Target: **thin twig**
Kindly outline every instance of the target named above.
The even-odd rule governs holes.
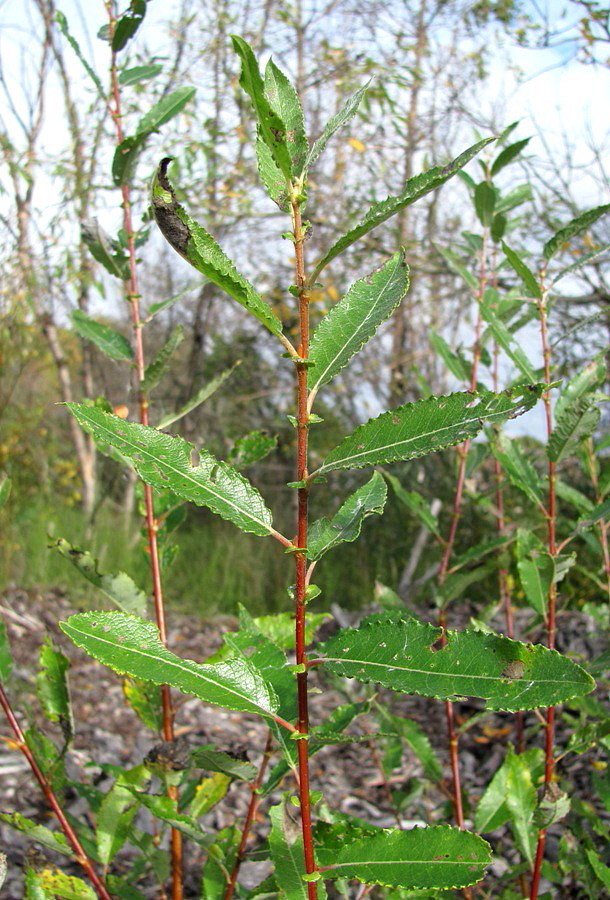
[[[55,815],[63,833],[74,852],[76,860],[86,873],[101,900],[113,900],[104,883],[96,872],[74,829],[68,820],[49,781],[38,765],[34,756],[28,745],[24,734],[15,716],[8,697],[0,684],[0,702],[8,723],[15,736],[15,745],[27,761],[33,774],[45,796]]]

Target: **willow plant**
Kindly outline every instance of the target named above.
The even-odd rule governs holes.
[[[366,518],[383,512],[388,488],[378,470],[347,498],[332,517],[309,521],[311,497],[329,475],[423,456],[469,440],[485,427],[519,415],[537,403],[546,385],[530,383],[499,393],[473,390],[397,406],[366,422],[344,437],[313,470],[309,460],[310,430],[324,428],[313,407],[318,394],[345,367],[396,308],[408,290],[409,274],[404,252],[399,248],[382,267],[356,282],[310,334],[310,295],[326,267],[357,241],[457,173],[494,138],[479,141],[447,165],[434,167],[409,180],[400,193],[375,204],[310,267],[304,254],[309,226],[305,218],[309,173],[335,132],[352,119],[367,88],[360,89],[311,146],[306,137],[303,114],[295,88],[271,60],[262,75],[248,43],[236,36],[232,39],[241,63],[241,84],[250,99],[257,126],[256,151],[261,180],[271,200],[288,216],[295,263],[293,283],[285,286],[298,310],[299,337],[293,344],[276,313],[213,238],[182,206],[168,175],[170,159],[162,159],[152,182],[152,209],[160,230],[174,250],[248,312],[276,338],[281,361],[295,370],[296,409],[287,411],[296,431],[295,478],[285,489],[297,495],[295,532],[281,534],[261,493],[234,465],[157,428],[125,421],[90,404],[69,404],[74,417],[99,443],[120,453],[156,493],[205,506],[243,531],[275,541],[294,567],[294,638],[290,652],[278,635],[242,612],[242,630],[227,637],[221,654],[202,665],[179,657],[165,646],[154,623],[123,612],[93,612],[74,615],[61,626],[74,642],[116,671],[155,685],[169,685],[213,705],[260,716],[268,722],[271,736],[264,753],[265,767],[273,750],[280,755],[264,785],[264,767],[253,781],[259,794],[271,794],[291,771],[296,777],[302,836],[292,835],[283,800],[270,811],[272,826],[268,847],[275,870],[263,887],[289,897],[323,897],[325,881],[347,878],[409,890],[438,891],[472,885],[482,878],[490,861],[490,847],[482,838],[463,829],[440,824],[411,830],[379,829],[330,811],[314,816],[309,761],[323,745],[350,739],[342,732],[361,709],[353,703],[321,723],[309,721],[308,686],[313,667],[401,692],[449,701],[464,696],[483,698],[490,709],[514,711],[554,705],[592,690],[592,677],[570,660],[545,647],[522,644],[497,634],[471,630],[460,633],[423,623],[400,609],[369,616],[356,629],[341,629],[325,643],[311,646],[313,617],[307,607],[321,594],[312,577],[322,558],[343,542],[356,540]],[[204,897],[231,896],[244,852],[248,822],[238,842],[233,833],[218,835],[204,873]],[[156,801],[137,784],[130,791],[166,822],[209,848],[210,840],[194,817],[183,816],[172,795]]]

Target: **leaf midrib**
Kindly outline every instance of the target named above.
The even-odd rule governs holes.
[[[265,716],[273,716],[272,710],[268,710],[253,701],[246,695],[241,694],[232,688],[208,678],[199,671],[195,672],[184,663],[189,662],[176,657],[169,659],[167,657],[145,652],[140,649],[119,644],[119,650],[140,656],[148,660],[158,663],[160,658],[164,664],[220,689],[224,690],[238,698],[246,701],[254,708],[259,709]],[[97,634],[91,634],[85,631],[78,631],[76,627],[68,623],[64,624],[74,632],[111,647],[116,651],[117,643]],[[112,664],[107,664],[112,668]],[[214,702],[207,700],[206,702]]]
[[[198,488],[207,491],[219,500],[231,507],[241,515],[262,526],[266,529],[269,534],[273,533],[272,525],[259,518],[236,504],[221,494],[216,492],[206,484],[204,485],[191,477],[189,473],[176,468],[166,461],[160,462],[158,458],[148,451],[146,447],[142,447],[121,434],[121,439],[129,446],[137,449],[137,451],[147,456],[149,460],[163,467],[181,477],[185,478]],[[102,423],[99,427],[112,436],[115,433],[109,429]],[[90,419],[80,411],[79,411],[83,418],[93,424],[96,424],[94,420]],[[223,465],[222,460],[216,464]],[[112,444],[111,439],[108,443]]]
[[[325,375],[348,345],[357,342],[358,336],[373,314],[379,305],[385,293],[390,291],[397,268],[401,265],[400,257],[396,262],[386,284],[379,295],[377,300],[361,323],[356,331],[348,336],[348,339],[344,342],[335,355],[329,362],[324,371],[321,372],[315,384],[311,387],[311,392],[317,392],[323,381]],[[334,309],[339,310],[338,306]]]
[[[424,438],[442,434],[444,432],[450,431],[457,428],[464,428],[468,425],[474,422],[489,418],[496,414],[501,415],[505,412],[508,414],[519,409],[520,404],[516,404],[511,410],[502,411],[497,409],[484,411],[478,415],[474,415],[469,419],[463,419],[456,423],[443,426],[427,432],[420,432],[416,435],[393,443],[384,444],[383,446],[374,446],[347,457],[340,457],[336,460],[330,459],[329,466],[325,461],[317,471],[315,475],[319,475],[324,471],[332,466],[334,462],[347,462],[364,457],[371,453],[377,453],[383,450],[390,450],[391,448],[409,444]],[[355,433],[349,437],[353,438]]]

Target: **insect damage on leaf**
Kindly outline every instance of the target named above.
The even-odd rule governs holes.
[[[167,176],[167,169],[173,158],[167,157],[162,159],[158,167],[153,184],[152,199],[153,212],[157,223],[164,236],[177,252],[186,257],[188,245],[191,235],[189,228],[182,220],[177,212],[180,207],[177,200],[175,192]]]

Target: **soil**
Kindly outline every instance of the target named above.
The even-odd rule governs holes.
[[[105,763],[132,766],[142,762],[157,741],[150,731],[144,728],[123,697],[121,679],[86,656],[63,635],[56,624],[76,611],[67,596],[58,590],[41,592],[11,588],[0,595],[0,611],[8,630],[15,667],[8,689],[13,707],[24,730],[31,721],[62,746],[60,728],[43,718],[36,695],[35,679],[39,649],[47,633],[70,660],[70,687],[76,725],[75,739],[66,754],[67,770],[72,781],[93,783],[102,791],[112,783],[102,767]],[[388,782],[380,769],[382,746],[365,742],[326,747],[312,758],[312,789],[323,788],[328,806],[381,827],[410,827],[450,813],[447,798],[424,778],[420,764],[411,753],[403,753]],[[197,699],[179,696],[175,732],[193,748],[208,743],[237,756],[245,755],[257,766],[267,738],[267,727],[258,718],[206,706]],[[460,747],[463,780],[474,799],[478,797],[504,757],[505,741],[514,741],[512,716],[490,713],[463,732]],[[16,812],[54,829],[53,817],[22,756],[6,743],[0,744],[0,809],[6,813]],[[222,634],[237,624],[229,616],[203,622],[197,616],[171,613],[168,643],[177,654],[202,662],[221,646]],[[51,851],[32,844],[25,836],[0,822],[0,847],[8,859],[8,873],[0,895],[5,900],[20,900],[24,896],[23,871],[26,855],[34,853],[72,874],[82,873]],[[395,714],[415,720],[427,733],[441,760],[446,764],[444,705],[424,698],[383,695]],[[561,633],[570,637],[558,649],[577,659],[592,659],[606,649],[606,641],[590,618],[574,613]],[[244,782],[235,782],[222,802],[201,821],[212,832],[244,820],[250,794]],[[512,864],[510,853],[511,840],[501,828],[491,836],[497,855],[486,886],[477,896],[493,896],[493,880]],[[325,684],[323,693],[312,692],[312,722],[320,721],[349,698],[332,684]],[[187,842],[185,898],[196,898],[205,851]],[[583,756],[563,760],[563,771],[586,797],[587,780],[579,777]],[[90,816],[87,804],[74,789],[67,788],[66,810],[76,818]],[[250,839],[253,848],[265,838],[269,827],[262,804]],[[265,864],[251,863],[242,866],[242,880],[253,885],[262,879]],[[455,704],[458,723],[465,724],[481,707],[475,703]],[[362,699],[370,693],[354,682],[345,683],[350,700]],[[365,734],[376,727],[372,719],[362,718],[352,726],[353,733]],[[119,870],[128,871],[131,857],[128,847],[115,858]],[[137,885],[145,897],[160,898],[160,889],[152,883]],[[399,814],[393,809],[391,796],[409,795]],[[343,624],[355,624],[361,616],[337,610]],[[547,850],[551,857],[557,852],[557,839],[550,828]],[[569,732],[559,724],[558,743],[565,741]],[[565,897],[582,897],[577,889],[566,888]],[[525,727],[535,723],[535,713],[526,713]],[[0,735],[10,736],[7,723],[0,727]],[[284,782],[283,791],[295,785]],[[279,794],[265,802],[277,802]]]

